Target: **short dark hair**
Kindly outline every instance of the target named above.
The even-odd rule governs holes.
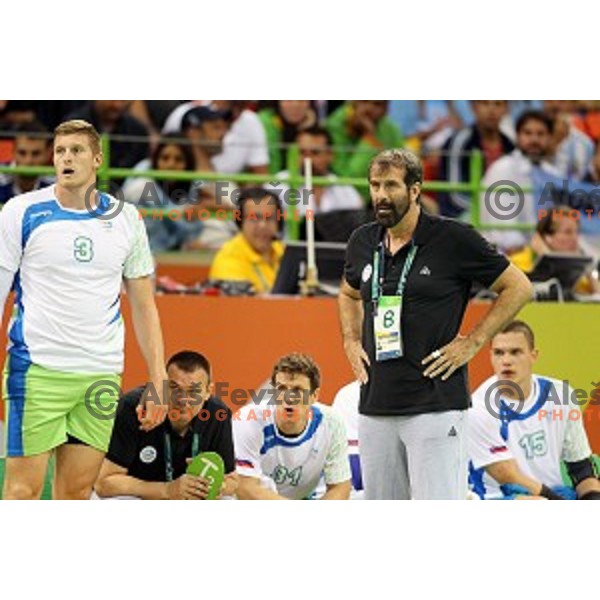
[[[48,145],[52,137],[48,129],[39,120],[32,120],[32,121],[21,123],[15,126],[13,130],[15,139],[23,137],[31,139],[43,139]]]
[[[563,218],[572,219],[577,222],[578,230],[580,226],[580,221],[575,217],[571,216],[572,212],[578,213],[577,210],[565,205],[558,205],[551,209],[543,218],[538,221],[536,228],[536,232],[542,236],[554,234],[558,228],[558,220]]]
[[[276,205],[277,210],[281,211],[282,206],[278,194],[270,190],[260,187],[251,187],[243,190],[239,195],[237,202],[237,206],[239,209],[239,215],[236,215],[236,220],[241,227],[245,217],[245,205],[252,200],[256,206],[263,198],[268,197],[273,200]]]
[[[207,358],[203,355],[197,352],[188,350],[184,350],[172,355],[168,360],[166,365],[167,369],[172,365],[187,373],[190,373],[199,369],[205,371],[210,381],[211,377],[211,367]]]
[[[531,350],[535,349],[535,336],[533,331],[529,325],[523,321],[519,320],[514,320],[504,326],[501,330],[496,333],[496,335],[510,333],[522,333],[525,337],[527,341],[528,345]]]
[[[302,353],[291,353],[280,358],[275,365],[272,372],[271,381],[272,385],[275,386],[275,380],[278,373],[285,373],[291,375],[303,375],[309,378],[311,393],[320,387],[321,380],[319,368],[311,357]]]
[[[326,146],[330,148],[333,144],[333,140],[332,136],[328,130],[318,125],[314,125],[314,126],[304,129],[299,130],[296,135],[296,140],[302,135],[308,135],[318,137],[324,137],[326,140]]]
[[[405,149],[389,149],[381,152],[372,159],[369,166],[368,173],[370,177],[373,168],[377,167],[382,170],[387,170],[391,168],[397,168],[404,169],[404,181],[407,187],[409,187],[418,182],[423,183],[423,167],[421,161],[417,155],[410,151]]]
[[[519,117],[516,123],[516,132],[520,133],[521,129],[531,120],[541,122],[547,129],[551,135],[554,131],[554,124],[551,118],[542,111],[534,110],[530,110],[522,113]]]

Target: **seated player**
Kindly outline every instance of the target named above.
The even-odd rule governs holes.
[[[342,419],[328,407],[317,403],[320,385],[320,371],[311,358],[303,354],[291,354],[281,358],[273,368],[271,383],[274,388],[267,401],[257,405],[252,403],[244,407],[235,415],[233,423],[237,471],[240,477],[236,496],[241,499],[307,499],[312,497],[323,473],[327,489],[321,499],[348,499],[351,487],[346,434]]]
[[[169,392],[169,417],[160,425],[149,431],[142,431],[139,426],[137,411],[144,391],[144,386],[132,390],[121,399],[108,452],[95,485],[96,494],[102,498],[117,497],[134,497],[144,499],[204,499],[210,490],[206,479],[185,474],[187,466],[193,457],[202,452],[214,451],[224,459],[226,478],[220,494],[229,496],[234,492],[236,484],[230,410],[217,398],[212,397],[211,369],[208,360],[201,354],[185,350],[170,358],[167,364]],[[146,404],[153,398],[146,396]]]
[[[582,423],[583,417],[578,407],[572,401],[576,397],[572,389],[562,381],[534,374],[533,366],[538,356],[533,331],[524,321],[512,321],[493,337],[491,344],[491,359],[495,374],[487,380],[473,393],[473,407],[469,413],[469,429],[470,477],[474,491],[482,498],[502,498],[504,493],[511,498],[515,490],[520,490],[525,494],[553,499],[577,498],[600,500],[600,484],[594,469],[589,443]],[[565,462],[574,490],[564,487],[561,472],[561,460]]]

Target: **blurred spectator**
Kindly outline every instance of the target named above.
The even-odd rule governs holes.
[[[182,105],[185,101],[177,100],[133,100],[129,109],[129,113],[143,123],[153,140],[159,141],[160,133],[168,118],[176,108]],[[176,133],[174,131],[167,133]]]
[[[406,138],[411,138],[416,151],[422,149],[428,150],[441,148],[447,140],[454,132],[472,124],[473,116],[469,102],[464,100],[390,100],[389,116]]]
[[[502,120],[500,125],[500,129],[511,141],[515,142],[516,138],[516,133],[515,124],[523,113],[530,111],[540,111],[543,107],[543,101],[539,100],[509,100],[509,110]]]
[[[35,110],[36,101],[18,100],[0,100],[0,132],[5,131],[11,132],[18,125],[35,120],[36,115]]]
[[[262,109],[258,114],[265,131],[269,153],[269,172],[276,174],[287,167],[287,145],[294,142],[299,131],[314,126],[317,122],[317,116],[309,100],[277,100],[274,108]]]
[[[535,233],[530,245],[519,252],[510,255],[510,260],[525,273],[530,273],[533,269],[538,258],[549,253],[553,253],[594,256],[594,252],[590,249],[580,237],[580,224],[579,219],[572,216],[576,211],[565,205],[560,205],[549,211],[547,215],[538,221]],[[591,275],[584,275],[576,285],[575,291],[582,294],[596,294],[600,292],[600,285],[597,279]]]
[[[469,183],[470,177],[471,154],[475,149],[483,154],[484,172],[498,159],[514,150],[514,145],[509,138],[500,131],[500,122],[507,113],[508,101],[504,100],[473,100],[471,104],[475,120],[474,124],[454,134],[444,145],[441,158],[440,179],[453,183]],[[466,216],[471,203],[471,194],[463,192],[439,193],[438,200],[441,215],[451,217]]]
[[[238,203],[239,211],[235,218],[241,230],[236,237],[226,243],[216,255],[209,274],[211,280],[238,281],[250,282],[257,294],[268,293],[274,285],[284,249],[279,237],[283,224],[281,211],[282,207],[276,194],[262,188],[247,188],[241,192]]]
[[[131,168],[149,156],[149,145],[147,139],[149,132],[142,123],[128,113],[128,109],[131,101],[125,100],[93,100],[68,115],[64,120],[77,119],[82,119],[94,125],[100,134],[110,134],[110,168]],[[115,139],[119,136],[128,136],[138,138],[134,140]]]
[[[537,168],[551,176],[560,176],[559,170],[545,160],[550,147],[553,130],[553,121],[541,111],[529,111],[522,114],[517,123],[517,148],[511,153],[495,161],[485,174],[481,184],[487,189],[482,196],[480,203],[481,224],[497,224],[501,225],[518,224],[536,225],[538,206],[533,194],[529,191],[533,189],[532,171]],[[501,231],[487,230],[483,231],[483,235],[505,252],[511,252],[525,247],[530,237],[525,231],[505,229]],[[501,182],[503,186],[510,185],[514,190],[494,190]]]
[[[181,123],[181,131],[184,137],[190,140],[195,160],[195,167],[196,171],[209,172],[214,171],[213,158],[222,152],[224,137],[228,130],[227,113],[208,105],[196,106],[185,113]]]
[[[327,127],[333,139],[335,154],[333,168],[334,172],[341,176],[366,178],[369,162],[380,151],[385,148],[394,148],[403,147],[404,139],[398,128],[386,115],[388,104],[388,100],[356,100],[347,102],[335,111],[327,120]]]
[[[596,145],[594,155],[590,163],[587,173],[583,181],[597,185],[600,185],[600,141]]]
[[[145,177],[128,178],[123,185],[123,193],[125,200],[137,204],[139,208],[148,209],[144,219],[152,252],[162,252],[179,249],[187,242],[198,237],[203,229],[203,221],[190,217],[191,211],[186,210],[191,202],[196,207],[195,194],[191,182],[171,180],[155,181]],[[189,145],[180,144],[175,137],[164,136],[150,159],[145,159],[136,165],[135,170],[145,171],[149,169],[163,171],[194,171],[194,157]],[[175,219],[174,212],[169,216],[166,211],[178,211],[181,215]],[[154,210],[154,215],[149,214]]]
[[[595,142],[600,141],[600,100],[579,100],[578,103],[578,114],[573,115],[573,125],[591,138]]]
[[[49,166],[51,162],[51,153],[50,134],[42,124],[36,121],[19,124],[15,129],[14,152],[14,166],[34,167]],[[32,176],[0,174],[0,205],[17,195],[46,187],[54,183],[54,176]]]
[[[320,177],[327,177],[333,185],[327,186],[313,186],[314,193],[310,195],[307,202],[302,201],[309,196],[304,185],[299,186],[300,200],[287,202],[290,198],[289,187],[284,184],[274,185],[272,191],[277,192],[285,209],[292,210],[297,209],[300,215],[304,216],[307,210],[312,210],[315,214],[339,210],[363,209],[364,203],[360,195],[354,187],[335,184],[337,178],[330,169],[333,160],[332,139],[328,131],[317,126],[298,133],[295,141],[299,147],[302,159],[311,158],[313,175]],[[276,175],[275,179],[285,178],[289,176],[289,171],[282,171]],[[302,160],[301,169],[304,175],[304,160]]]
[[[223,151],[212,159],[217,172],[226,173],[234,173],[249,172],[257,174],[267,174],[269,170],[269,158],[266,134],[258,115],[253,111],[246,108],[247,101],[230,101],[216,100],[215,105],[222,110],[230,112],[231,125],[223,140]]]
[[[588,136],[572,125],[572,113],[576,107],[572,101],[556,100],[544,100],[544,112],[553,121],[554,129],[551,144],[551,161],[564,177],[582,180],[589,168],[594,151],[594,144]]]

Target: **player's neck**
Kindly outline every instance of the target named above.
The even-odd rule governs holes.
[[[387,234],[391,243],[392,247],[396,245],[403,245],[411,239],[416,229],[421,209],[420,210],[420,205],[415,202],[410,207],[400,222],[393,227],[387,229]]]
[[[92,209],[96,207],[98,199],[98,194],[95,188],[95,180],[92,180],[83,185],[73,188],[66,188],[57,183],[55,186],[55,192],[58,200],[63,208],[78,210]]]
[[[178,435],[182,437],[184,437],[189,429],[190,427],[190,423],[185,424],[181,424],[176,422],[170,421],[170,424],[173,431],[174,432]]]
[[[516,392],[512,387],[507,387],[505,391],[504,390],[504,395],[518,401],[526,401],[529,397],[531,393],[533,385],[533,376],[531,375],[521,381],[515,381],[516,386],[520,389],[521,393]]]

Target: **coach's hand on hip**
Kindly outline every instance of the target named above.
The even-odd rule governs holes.
[[[365,365],[370,366],[370,362],[366,352],[359,341],[349,341],[344,343],[344,349],[355,376],[360,382],[362,384],[366,384],[368,380],[368,374]]]
[[[445,381],[459,368],[470,361],[477,353],[481,349],[482,345],[471,338],[458,335],[452,342],[434,351],[422,360],[422,365],[429,365],[424,372],[424,376],[433,378],[443,373],[441,379]]]

